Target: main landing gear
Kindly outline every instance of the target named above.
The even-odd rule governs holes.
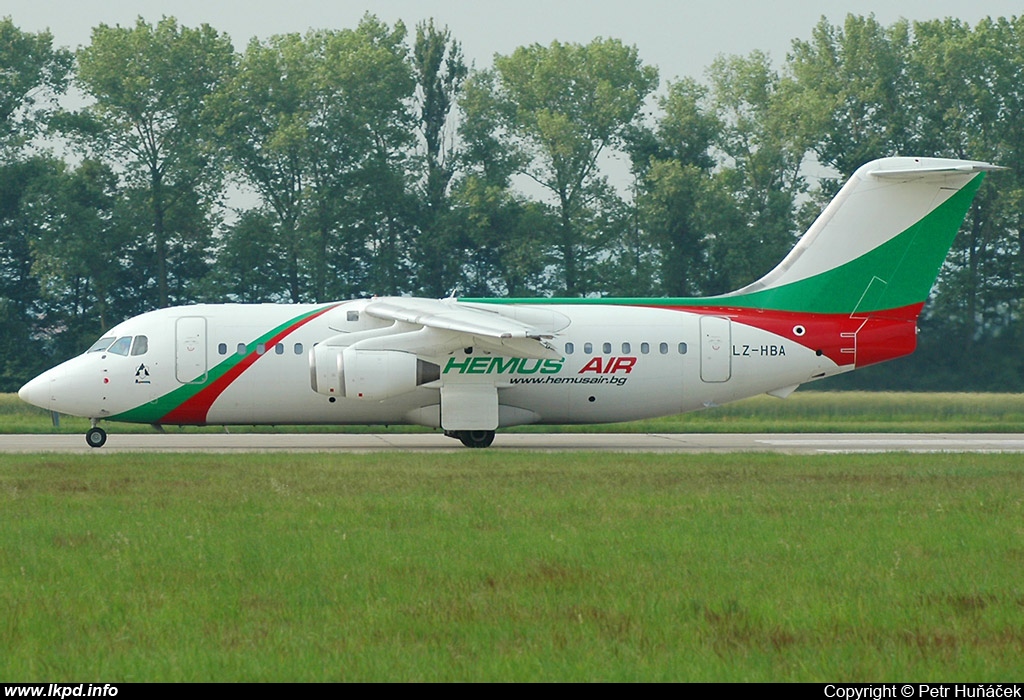
[[[87,432],[85,436],[88,445],[93,448],[97,448],[101,447],[105,444],[107,437],[106,432],[95,423],[99,422],[94,420],[91,428]]]
[[[464,446],[471,448],[484,448],[488,447],[492,444],[495,437],[495,431],[446,431],[444,435],[460,440]]]

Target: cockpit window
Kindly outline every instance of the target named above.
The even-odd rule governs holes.
[[[135,336],[131,351],[131,356],[138,356],[146,354],[148,351],[148,337],[144,335],[138,335],[140,336]]]
[[[132,337],[126,335],[125,337],[119,338],[111,345],[107,348],[107,352],[118,355],[127,356],[132,342]]]
[[[105,350],[113,343],[115,339],[112,335],[108,337],[104,337],[95,342],[87,351],[87,353],[100,352]]]

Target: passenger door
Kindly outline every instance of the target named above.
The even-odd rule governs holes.
[[[702,316],[700,320],[701,338],[701,379],[706,383],[719,383],[728,381],[731,376],[731,319],[715,316]]]
[[[176,320],[175,364],[177,381],[183,384],[202,384],[206,382],[208,369],[207,362],[206,319],[202,317],[183,317]]]

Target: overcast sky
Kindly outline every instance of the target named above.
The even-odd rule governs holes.
[[[468,57],[478,68],[489,67],[494,53],[506,54],[523,45],[558,41],[586,43],[598,36],[617,38],[638,48],[642,62],[658,67],[663,80],[684,76],[700,78],[717,55],[745,55],[756,49],[768,52],[777,67],[782,63],[793,39],[806,39],[822,15],[836,25],[849,13],[874,16],[885,26],[903,17],[912,20],[954,17],[973,23],[986,16],[1009,17],[1022,14],[1021,0],[844,0],[704,0],[695,3],[678,0],[517,0],[511,3],[488,0],[73,0],[0,0],[0,16],[10,16],[21,30],[33,32],[50,29],[58,46],[74,48],[89,42],[91,28],[101,23],[131,26],[139,15],[153,24],[166,14],[188,27],[206,23],[230,36],[237,50],[243,48],[250,38],[315,29],[353,28],[366,11],[391,24],[400,19],[412,30],[417,22],[433,17],[438,26],[448,26]]]

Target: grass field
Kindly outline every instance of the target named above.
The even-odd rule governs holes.
[[[1024,432],[1024,394],[839,392],[798,391],[786,400],[762,396],[699,412],[635,422],[592,426],[522,427],[510,430],[518,431],[659,432]],[[23,403],[15,394],[0,394],[0,433],[85,433],[88,420],[62,416],[59,428],[54,429],[49,413]],[[233,427],[232,431],[339,431],[382,432],[382,427],[264,427],[255,428]],[[112,432],[150,432],[149,425],[104,424]],[[397,426],[387,429],[393,431],[426,430],[422,428]],[[186,428],[186,430],[218,431],[222,428]]]
[[[7,681],[904,681],[1018,681],[1024,652],[1024,470],[1017,455],[851,455],[847,456],[547,454],[466,450],[456,454],[160,455],[2,456],[0,464],[0,677]]]

